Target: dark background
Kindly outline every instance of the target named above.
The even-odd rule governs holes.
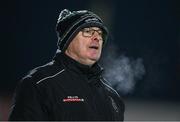
[[[23,0],[16,0],[12,1],[8,0],[3,2],[1,5],[1,11],[2,15],[0,20],[1,24],[1,68],[0,95],[3,96],[11,96],[18,81],[31,69],[44,64],[50,61],[54,55],[57,48],[56,46],[57,40],[55,29],[56,22],[60,11],[65,8],[72,10],[88,9],[96,13],[103,18],[111,33],[111,40],[118,48],[119,54],[124,53],[129,57],[133,57],[135,58],[139,57],[143,59],[143,63],[145,67],[146,72],[141,81],[136,84],[135,90],[131,95],[123,96],[124,98],[141,99],[153,99],[180,102],[180,2],[177,0],[119,0],[104,1],[88,0],[87,1],[81,0],[74,0],[70,1],[66,0],[56,0],[52,1],[40,0],[31,0],[27,1]]]

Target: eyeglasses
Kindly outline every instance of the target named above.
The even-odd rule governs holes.
[[[85,37],[92,37],[96,31],[101,38],[99,39],[102,40],[103,40],[102,35],[103,37],[103,33],[101,29],[96,29],[98,30],[91,28],[85,28],[80,31],[82,31],[82,35]]]

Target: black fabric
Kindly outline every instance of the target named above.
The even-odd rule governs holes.
[[[100,18],[100,17],[95,14],[91,12],[86,10],[78,11],[74,11],[72,12],[66,9],[62,10],[59,16],[56,27],[56,31],[58,35],[58,44],[57,44],[59,49],[63,52],[65,51],[69,44],[76,35],[82,28],[87,27],[98,27],[102,29],[103,33],[103,38],[104,42],[103,45],[104,45],[107,39],[108,31],[103,22]]]
[[[104,82],[106,82],[101,75],[103,70],[97,63],[90,67],[79,63],[62,53],[58,53],[52,62],[46,65],[37,68],[31,71],[27,76],[22,79],[17,88],[16,91],[14,102],[11,113],[9,117],[9,120],[63,120],[97,120],[124,120],[124,104],[119,95],[111,88]],[[62,101],[69,97],[74,97],[79,99],[83,99],[83,101],[75,102],[66,102]]]

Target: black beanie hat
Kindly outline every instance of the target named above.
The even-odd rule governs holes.
[[[80,30],[86,27],[98,27],[102,29],[103,33],[103,46],[107,40],[108,31],[106,27],[104,26],[103,22],[100,17],[93,13],[89,11],[85,10],[78,11],[74,11],[72,12],[66,9],[65,9],[63,10],[62,10],[59,16],[56,27],[56,30],[58,38],[58,42],[57,44],[59,49],[64,52],[65,51],[72,40],[77,34]]]

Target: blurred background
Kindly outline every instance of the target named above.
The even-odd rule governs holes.
[[[117,90],[124,100],[126,105],[125,120],[142,120],[147,121],[180,120],[180,37],[180,1],[176,0],[113,0],[109,1],[97,0],[76,0],[72,1],[58,0],[51,1],[45,0],[31,0],[27,1],[21,0],[15,0],[13,1],[7,0],[1,3],[1,17],[0,21],[1,41],[1,70],[0,93],[0,120],[7,120],[12,100],[13,93],[19,80],[31,70],[36,67],[44,64],[50,61],[56,52],[57,46],[56,47],[57,39],[55,28],[56,22],[60,11],[66,8],[70,10],[79,10],[86,9],[92,11],[97,14],[103,19],[110,31],[110,37],[102,55],[102,58],[100,62],[105,68],[105,76],[113,87]]]

